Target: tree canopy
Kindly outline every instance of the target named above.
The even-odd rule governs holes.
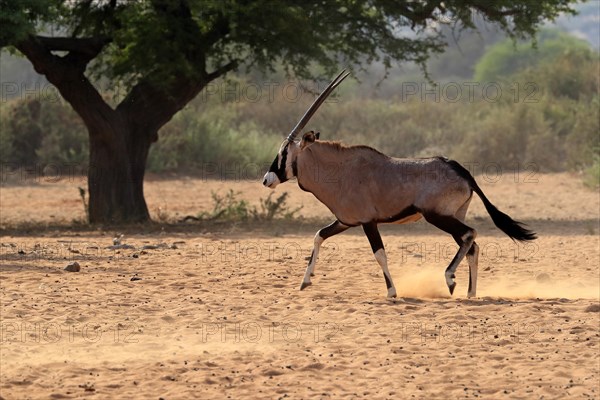
[[[573,13],[572,5],[576,0],[469,0],[452,1],[314,0],[293,1],[253,0],[0,0],[0,47],[11,46],[29,59],[37,72],[46,76],[84,121],[90,137],[89,213],[91,222],[130,221],[146,221],[149,217],[143,194],[143,177],[149,148],[158,138],[158,130],[213,80],[239,67],[273,70],[275,65],[282,65],[288,74],[303,78],[313,77],[316,65],[324,68],[327,78],[342,65],[352,67],[378,60],[389,66],[396,61],[411,61],[423,65],[431,54],[442,51],[446,43],[440,27],[448,24],[459,29],[475,27],[474,15],[498,26],[515,39],[533,35],[542,21],[554,19],[562,13]],[[115,107],[108,104],[93,83],[98,76],[125,87],[129,91]]]
[[[51,50],[91,53],[99,46],[103,54],[96,63],[94,71],[110,78],[121,78],[132,84],[142,79],[151,79],[157,83],[168,83],[177,76],[194,77],[226,70],[243,63],[250,67],[272,68],[275,63],[282,62],[292,72],[302,77],[310,77],[308,66],[313,64],[324,65],[335,71],[340,63],[350,65],[382,58],[387,65],[394,60],[423,62],[431,52],[441,51],[445,44],[443,36],[436,34],[436,22],[474,28],[474,15],[479,15],[489,22],[496,23],[506,32],[517,38],[532,35],[543,20],[556,18],[562,12],[570,13],[572,0],[505,0],[490,2],[485,0],[445,1],[308,1],[168,0],[127,1],[111,0],[1,0],[0,21],[3,27],[0,37],[0,47],[17,44],[33,34],[45,32],[56,39],[44,37],[43,43]]]

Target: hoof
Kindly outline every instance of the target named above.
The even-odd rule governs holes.
[[[476,296],[476,294],[474,293],[468,293],[467,296],[469,298],[475,298]]]
[[[451,295],[453,295],[454,290],[456,286],[456,283],[452,283],[451,285],[448,285],[449,290]]]
[[[397,296],[395,288],[393,291],[389,292],[388,293],[387,297],[390,298],[396,298]]]
[[[309,282],[302,282],[300,289],[301,290],[302,290],[307,287],[311,285],[313,283]]]

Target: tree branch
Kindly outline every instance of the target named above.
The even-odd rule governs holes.
[[[37,40],[42,44],[50,51],[60,51],[75,52],[91,56],[92,59],[102,50],[104,46],[112,41],[112,39],[105,37],[78,38],[58,37],[54,37],[36,36]]]
[[[126,97],[117,106],[116,111],[124,118],[128,119],[128,123],[139,132],[153,136],[153,141],[157,139],[157,132],[166,123],[180,110],[200,92],[208,82],[204,80],[197,82],[191,82],[186,77],[181,77],[171,84],[166,88],[157,87],[146,80],[141,81],[133,87]]]
[[[412,23],[411,25],[411,29],[414,29],[417,24],[423,25],[429,19],[436,19],[433,15],[435,9],[440,7],[441,1],[433,1],[424,4],[418,3],[413,3],[411,8],[404,5],[400,5],[401,12],[404,17],[409,19]]]
[[[63,97],[81,117],[88,128],[91,135],[103,135],[103,127],[113,119],[115,115],[114,111],[102,98],[96,89],[84,74],[87,63],[93,58],[93,52],[89,51],[84,55],[69,52],[68,56],[62,57],[51,54],[51,48],[44,46],[44,40],[31,35],[26,39],[18,43],[14,46],[29,59],[37,73],[45,75],[49,82],[57,88]],[[95,46],[94,50],[99,53],[102,47]],[[51,40],[49,44],[57,44]]]
[[[209,82],[233,70],[238,67],[239,61],[237,60],[233,60],[228,63],[219,67],[215,70],[207,75],[207,78]]]
[[[503,17],[512,16],[523,12],[523,10],[519,8],[514,8],[502,10],[497,10],[492,7],[487,7],[481,4],[475,4],[471,6],[476,9],[483,14],[489,17],[501,18]]]
[[[147,134],[156,135],[159,129],[165,124],[190,101],[211,81],[238,67],[238,60],[233,60],[209,74],[203,73],[199,74],[200,78],[193,80],[188,77],[180,77],[167,87],[162,88],[154,85],[147,80],[143,80],[136,84],[115,110],[126,118],[130,118],[130,123],[135,125]],[[138,117],[143,114],[143,118]]]

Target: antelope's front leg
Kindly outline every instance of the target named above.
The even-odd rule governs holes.
[[[387,288],[387,298],[394,298],[397,296],[396,289],[393,283],[387,264],[387,259],[382,240],[375,222],[372,222],[367,224],[363,224],[363,228],[372,248],[374,255],[382,270]]]
[[[346,230],[350,227],[343,224],[337,220],[336,221],[318,231],[314,239],[314,245],[313,250],[310,257],[300,289],[302,290],[311,284],[310,276],[314,276],[314,270],[315,266],[319,253],[321,245],[326,239],[337,234]]]

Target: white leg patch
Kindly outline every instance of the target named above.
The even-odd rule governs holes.
[[[477,282],[478,270],[478,264],[479,246],[475,243],[471,246],[475,247],[473,255],[468,255],[467,253],[467,258],[469,266],[470,280],[470,287],[467,296],[470,297],[476,297]]]
[[[396,290],[391,277],[387,264],[387,257],[384,249],[378,249],[374,254],[375,258],[379,264],[382,270],[388,291],[387,297],[396,297]]]
[[[324,240],[317,232],[314,239],[314,245],[312,253],[311,258],[305,272],[301,287],[305,287],[311,283],[311,276],[314,272],[314,270],[318,256],[321,245]]]

